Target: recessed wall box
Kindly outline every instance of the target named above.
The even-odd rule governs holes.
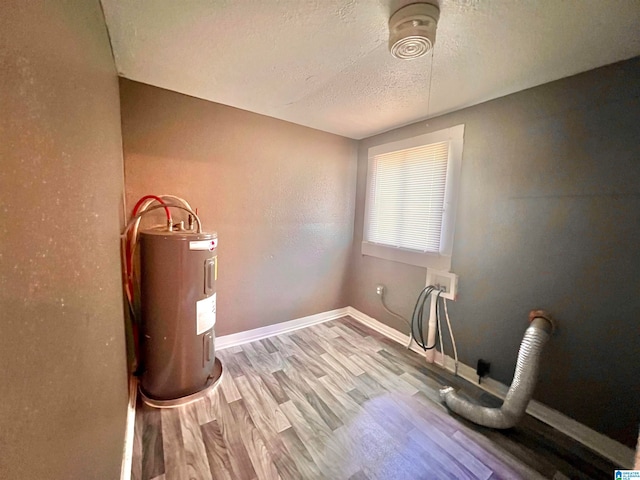
[[[458,276],[453,273],[431,269],[427,269],[426,285],[433,285],[440,289],[443,293],[439,296],[451,300],[455,300],[457,296],[458,280]]]

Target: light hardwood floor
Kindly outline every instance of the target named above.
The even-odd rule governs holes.
[[[438,399],[438,390],[443,384],[462,389],[467,398],[487,406],[498,406],[501,402],[475,386],[436,367],[427,365],[421,357],[351,319],[346,317],[304,329],[217,352],[226,370],[220,387],[202,400],[180,408],[159,410],[139,404],[136,415],[132,478],[136,480],[215,479],[457,479],[613,478],[614,465],[559,432],[528,416],[515,428],[502,432],[477,426],[448,412]]]

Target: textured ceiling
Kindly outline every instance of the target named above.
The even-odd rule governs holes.
[[[429,96],[431,57],[408,61],[397,60],[387,52],[388,17],[399,7],[412,1],[395,0],[102,0],[119,75],[130,79],[357,139],[436,115],[449,112],[640,54],[640,1],[634,0],[440,0],[441,12],[433,58],[433,74]]]

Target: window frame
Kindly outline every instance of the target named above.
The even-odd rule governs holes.
[[[464,123],[433,132],[397,141],[370,147],[368,151],[368,165],[365,195],[365,207],[363,227],[363,239],[361,249],[363,255],[375,257],[417,266],[446,270],[450,270],[455,228],[455,223],[460,185],[460,174],[462,161],[464,137]],[[444,205],[440,241],[439,253],[424,252],[393,246],[374,243],[368,241],[368,221],[371,207],[369,194],[373,179],[372,177],[374,156],[411,148],[433,144],[442,142],[449,142],[449,146],[445,186]]]

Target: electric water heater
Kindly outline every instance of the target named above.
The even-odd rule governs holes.
[[[140,255],[140,300],[141,304],[140,343],[141,380],[140,387],[144,400],[165,401],[187,397],[208,387],[219,378],[220,372],[215,373],[215,340],[214,327],[216,319],[217,234],[182,229],[171,231],[164,227],[140,231],[139,249]]]

